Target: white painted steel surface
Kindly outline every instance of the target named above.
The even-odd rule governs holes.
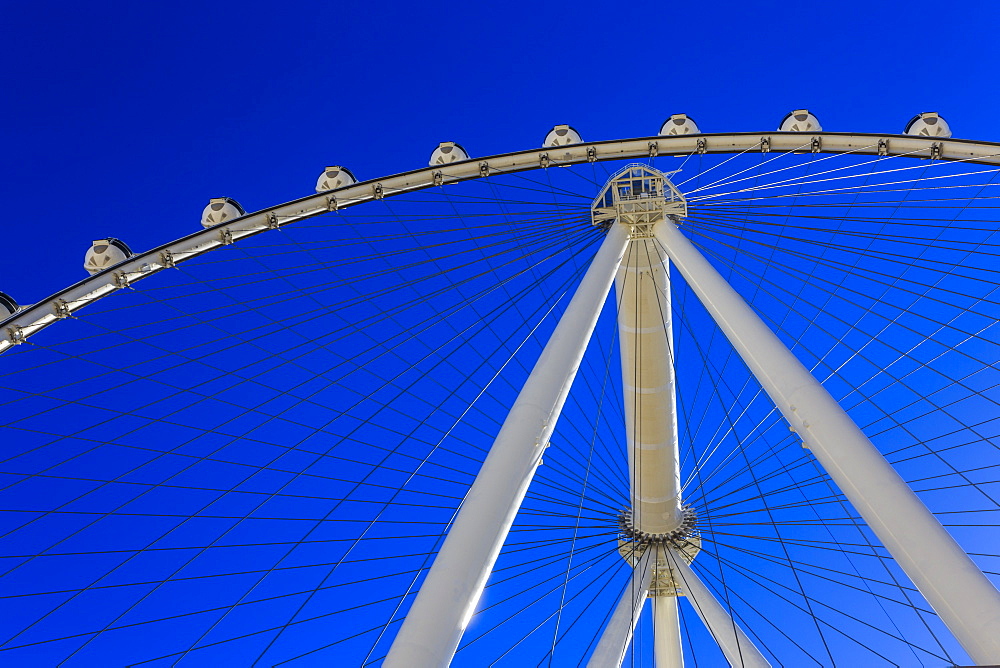
[[[632,641],[636,625],[646,599],[652,574],[653,550],[647,550],[639,559],[630,576],[629,581],[588,663],[588,668],[620,668],[627,650]]]
[[[652,238],[632,239],[616,278],[616,295],[618,304],[619,347],[622,368],[626,434],[628,451],[633,523],[636,529],[651,533],[668,533],[681,524],[680,481],[677,430],[675,380],[672,349],[669,270],[665,256]]]
[[[770,664],[737,624],[686,562],[671,550],[668,550],[668,559],[678,575],[677,579],[692,606],[715,640],[733,668],[769,668]]]
[[[130,260],[68,287],[33,305],[26,306],[13,316],[0,320],[0,353],[58,320],[103,297],[171,266],[181,263],[232,242],[301,220],[376,199],[492,175],[539,169],[543,164],[555,166],[589,162],[699,153],[736,153],[762,150],[765,139],[768,152],[812,151],[814,137],[819,139],[819,152],[864,155],[904,155],[920,158],[936,154],[938,159],[1000,165],[1000,144],[967,140],[903,135],[823,132],[808,133],[748,132],[739,133],[657,136],[583,143],[559,148],[558,155],[545,148],[501,154],[406,172],[352,184],[271,207],[187,236],[134,256]]]
[[[387,668],[438,668],[449,665],[483,589],[557,421],[599,315],[617,271],[628,241],[625,231],[615,225],[607,235],[511,409],[473,485],[464,500],[457,517],[418,594],[383,664]]]
[[[972,658],[979,664],[1000,664],[1000,593],[905,483],[840,406],[673,223],[662,223],[655,229],[655,237],[789,423],[801,438]]]
[[[679,605],[679,598],[675,596],[652,596],[653,616],[654,651],[654,668],[684,668],[683,651],[680,632]]]

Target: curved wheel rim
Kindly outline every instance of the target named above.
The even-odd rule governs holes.
[[[716,191],[722,191],[722,194],[717,193],[714,198],[699,200],[700,194],[712,193],[711,187],[705,188],[706,184],[701,184],[700,186],[696,186],[688,191],[693,193],[692,202],[695,202],[696,210],[693,212],[689,223],[685,223],[693,239],[696,239],[703,247],[706,253],[721,267],[731,273],[732,279],[747,294],[760,298],[759,304],[766,304],[769,299],[779,299],[779,297],[795,302],[789,294],[786,294],[781,283],[783,275],[791,282],[796,265],[788,263],[786,259],[784,265],[775,257],[794,257],[794,254],[802,255],[808,253],[810,248],[822,257],[828,265],[813,268],[812,272],[801,271],[802,275],[809,274],[811,280],[818,284],[809,283],[802,277],[801,299],[805,301],[812,299],[818,302],[834,288],[831,287],[836,282],[836,275],[834,272],[836,262],[845,263],[837,254],[863,248],[862,240],[853,245],[847,244],[847,248],[839,248],[836,244],[821,238],[821,231],[804,231],[800,230],[801,238],[791,238],[790,234],[785,238],[773,237],[768,241],[768,235],[770,228],[767,223],[776,217],[779,218],[785,213],[780,202],[776,214],[775,211],[753,204],[755,195],[752,192],[726,198],[723,186],[733,183],[733,179],[743,178],[738,174],[729,176],[728,178],[722,178]],[[188,272],[188,266],[193,271],[201,265],[189,260],[194,260],[195,257],[205,255],[206,252],[223,246],[220,231],[229,230],[233,240],[237,242],[233,249],[241,248],[240,241],[256,235],[256,233],[274,228],[275,222],[269,219],[272,213],[277,219],[277,227],[284,227],[284,224],[327,213],[330,213],[330,206],[327,199],[330,195],[337,197],[337,211],[332,215],[349,215],[353,206],[375,202],[374,185],[383,183],[382,194],[385,199],[401,203],[392,205],[394,212],[410,204],[406,197],[433,185],[432,182],[418,181],[417,178],[433,180],[435,171],[474,169],[474,172],[467,179],[470,182],[479,181],[484,191],[490,184],[490,179],[479,181],[479,162],[498,162],[500,157],[472,160],[467,163],[456,164],[437,169],[433,168],[365,182],[332,193],[323,193],[296,201],[296,202],[268,209],[237,220],[229,224],[203,231],[180,240],[181,244],[192,244],[186,252],[183,245],[177,246],[178,241],[137,257],[70,289],[85,289],[97,295],[94,298],[80,299],[70,299],[73,293],[70,293],[68,290],[60,293],[42,303],[11,318],[4,322],[4,330],[9,334],[9,327],[20,326],[23,332],[32,334],[56,319],[58,319],[53,303],[58,304],[59,298],[65,301],[71,315],[82,306],[112,292],[125,293],[124,287],[134,284],[138,279],[161,270],[164,266],[150,267],[148,271],[141,271],[141,262],[149,263],[151,258],[157,257],[157,253],[177,248],[178,263],[186,266],[181,268]],[[786,513],[779,518],[782,522],[794,522],[797,515],[812,512],[811,507],[801,500],[786,500],[783,504],[776,502],[774,509],[759,500],[754,500],[755,496],[768,497],[769,495],[774,495],[772,498],[779,499],[786,493],[801,497],[803,493],[809,494],[812,489],[822,489],[821,498],[833,505],[832,506],[844,510],[834,490],[824,487],[827,483],[820,473],[803,474],[803,478],[793,478],[796,486],[789,492],[779,484],[784,474],[782,467],[797,467],[792,471],[812,471],[807,452],[803,452],[800,447],[796,456],[788,453],[795,453],[795,449],[798,445],[794,442],[794,435],[790,433],[777,421],[761,422],[761,433],[765,433],[757,443],[762,449],[747,453],[752,461],[755,457],[763,458],[761,461],[765,462],[769,448],[779,450],[789,456],[778,460],[759,471],[762,480],[756,483],[764,486],[754,493],[754,478],[738,478],[735,481],[723,482],[728,480],[727,476],[734,474],[732,468],[727,469],[726,456],[731,455],[730,465],[741,456],[738,450],[732,450],[732,441],[725,441],[712,435],[720,431],[725,433],[727,431],[739,432],[742,427],[736,418],[732,424],[727,424],[724,418],[718,418],[716,427],[710,432],[697,433],[696,420],[692,416],[689,426],[691,428],[690,440],[697,445],[691,457],[696,460],[702,457],[709,457],[708,454],[713,447],[722,447],[721,460],[712,460],[712,465],[700,468],[701,475],[713,479],[702,487],[702,491],[699,494],[692,492],[692,496],[702,495],[701,502],[711,504],[713,511],[702,515],[707,518],[713,518],[716,523],[712,531],[716,534],[713,536],[707,536],[714,539],[718,545],[725,541],[720,542],[720,536],[735,533],[736,529],[733,526],[726,527],[726,524],[751,526],[752,524],[744,520],[727,520],[727,512],[718,508],[728,504],[729,512],[750,513],[752,515],[754,513],[763,513],[766,512],[766,509]],[[687,410],[697,413],[699,410],[703,415],[713,415],[713,411],[716,411],[720,403],[728,399],[740,406],[745,413],[757,416],[755,419],[763,420],[757,411],[767,412],[764,407],[753,403],[760,392],[756,392],[751,380],[745,373],[739,372],[738,363],[729,361],[730,358],[725,356],[716,358],[720,350],[703,341],[700,344],[693,331],[682,326],[678,334],[683,341],[680,343],[687,346],[688,361],[681,364],[694,365],[700,363],[709,365],[708,378],[715,381],[705,380],[705,383],[713,384],[719,389],[713,394],[707,390],[705,395],[699,395],[697,390],[690,390],[693,394],[687,394]],[[699,138],[708,138],[709,140],[715,139],[721,141],[723,136],[735,138],[733,141],[745,141],[747,143],[738,149],[731,146],[732,149],[724,152],[739,155],[753,153],[755,145],[759,151],[761,136],[772,137],[771,152],[781,156],[787,154],[790,150],[811,144],[812,136],[770,134],[769,135],[743,134],[743,135],[703,135],[703,136],[694,136],[694,137],[684,137],[685,145],[678,138],[676,156],[692,156],[692,161],[700,154],[691,148],[691,141],[695,147]],[[936,142],[934,140],[888,136],[889,141],[898,147],[901,153],[897,154],[911,157],[925,157],[919,153],[925,151],[929,153],[934,143],[941,143],[938,149],[949,154],[941,156],[953,162],[969,162],[973,161],[964,157],[956,157],[960,149],[968,151],[977,150],[983,153],[977,154],[976,161],[990,166],[999,163],[990,161],[987,151],[1000,149],[1000,146],[955,140]],[[745,567],[742,572],[738,571],[736,566],[730,564],[733,555],[742,550],[752,550],[755,549],[768,557],[758,557],[759,577],[761,578],[761,582],[775,579],[773,573],[770,573],[765,565],[769,558],[776,569],[778,565],[774,560],[780,562],[784,557],[782,557],[783,552],[777,550],[769,551],[751,547],[753,542],[766,540],[758,534],[750,537],[730,536],[726,545],[727,555],[714,562],[706,558],[702,563],[706,569],[709,564],[716,564],[723,568],[737,570],[724,570],[718,574],[723,577],[727,574],[731,577],[740,577],[745,580],[753,576]],[[558,512],[571,515],[566,508],[574,505],[565,501],[569,498],[587,511],[578,515],[584,519],[592,519],[598,515],[589,515],[590,512],[597,513],[597,507],[602,509],[600,512],[611,512],[603,506],[613,506],[612,502],[619,499],[602,497],[600,505],[590,505],[590,500],[581,503],[578,493],[565,496],[558,504],[547,497],[541,490],[533,500],[533,504],[528,510],[536,515],[529,515],[520,522],[519,530],[523,531],[526,536],[530,536],[532,523],[541,524],[536,518],[548,512],[552,516]],[[496,620],[498,630],[484,634],[482,627],[474,627],[466,640],[465,648],[458,653],[460,659],[468,656],[467,661],[474,662],[489,654],[492,657],[490,660],[506,657],[504,660],[516,662],[523,656],[517,652],[530,645],[532,648],[537,649],[534,644],[537,639],[530,636],[523,646],[515,645],[509,648],[512,653],[504,655],[500,651],[493,652],[492,638],[504,632],[503,620]],[[593,536],[576,529],[577,522],[574,520],[559,525],[545,525],[538,531],[550,532],[551,549],[554,551],[559,540],[578,540],[582,544],[577,547],[578,552],[572,553],[581,555],[589,554],[583,550],[589,548],[597,550],[585,541],[592,540],[594,545],[607,543],[607,535],[597,536],[600,532],[615,532],[602,524],[599,532],[596,528]],[[813,644],[809,650],[814,653],[813,656],[822,662],[827,660],[822,648],[816,649],[817,647],[823,644],[819,642],[819,638],[834,645],[831,650],[835,657],[840,645],[849,644],[851,641],[849,639],[834,639],[838,634],[834,630],[822,626],[827,621],[815,625],[821,627],[821,631],[800,620],[791,621],[786,632],[794,636],[794,633],[803,633],[803,634],[811,634]],[[817,329],[812,330],[810,337],[817,337],[824,333],[821,330],[828,330],[824,336],[834,338],[836,333],[849,333],[854,331],[853,325],[858,325],[859,323],[863,323],[863,320],[851,323],[852,316],[834,311],[828,316],[820,315],[818,311],[808,311],[815,322]],[[845,141],[858,141],[854,148],[851,149],[853,155],[878,156],[878,138],[883,137],[874,135],[842,135],[833,133],[823,133],[815,136],[821,137],[823,146],[820,148],[824,151],[833,149],[835,137]],[[758,633],[765,633],[774,643],[772,650],[779,652],[779,636],[781,636],[781,630],[767,629],[767,619],[755,619],[750,618],[754,614],[745,600],[741,601],[740,596],[747,596],[746,592],[739,592],[733,589],[732,607],[736,610],[741,621],[758,630],[761,624],[766,628]],[[858,587],[876,589],[874,598],[887,606],[905,605],[912,593],[905,589],[894,589],[891,597],[878,587],[886,586],[893,587],[890,575],[885,575],[885,581],[890,584],[873,584],[878,579],[869,572],[870,580],[863,583],[860,580],[853,581]],[[602,374],[612,364],[608,344],[610,343],[606,338],[601,341],[602,349],[599,355],[587,359],[593,367],[587,377],[592,387],[600,387]],[[794,309],[764,311],[776,319],[771,322],[788,343],[795,344],[796,330],[791,320],[797,316]],[[817,208],[806,209],[808,215],[800,218],[800,221],[808,221],[811,215],[813,220],[829,221],[832,217],[841,219],[840,228],[848,236],[858,232],[851,227],[850,216],[843,215],[847,205],[843,205],[844,209],[839,209],[834,214]],[[850,405],[859,414],[870,408],[870,405],[902,406],[901,410],[916,410],[908,407],[908,403],[898,396],[886,400],[885,404],[877,404],[872,396],[853,394],[845,389],[838,398],[846,395],[850,401],[852,397],[857,398],[857,405]],[[502,570],[504,567],[511,569],[507,571],[515,574],[529,567],[528,563],[515,557],[518,548],[529,549],[530,537],[523,541],[514,541],[516,544],[510,552],[505,552],[504,556],[502,556],[499,565]],[[771,583],[770,587],[794,600],[796,604],[807,609],[817,602],[806,596],[800,596],[797,589],[799,585],[793,583]],[[872,416],[863,426],[876,430],[884,428],[892,431],[897,437],[907,431],[915,431],[918,418],[904,422],[905,430],[897,426],[885,426],[890,424],[889,418],[881,417],[877,420]],[[594,587],[600,588],[602,585],[608,589],[615,589],[620,582],[611,580],[610,572],[619,572],[626,562],[615,556],[615,561],[605,560],[595,562],[600,563],[600,566],[593,565],[594,568],[603,568],[609,572],[607,580],[594,580]],[[701,321],[704,317],[688,293],[684,292],[677,298],[682,301],[686,298],[693,303],[678,307],[681,310],[678,315],[684,322],[691,323],[692,329],[696,323],[704,324]],[[839,308],[848,308],[843,305],[853,300],[858,303],[864,298],[864,289],[861,283],[845,282],[839,289],[841,295]],[[488,595],[484,607],[484,619],[491,615],[505,609],[504,607],[513,605],[524,600],[524,597],[527,595],[519,594],[523,598],[511,599],[513,604],[502,597],[502,593],[498,593],[492,600]],[[575,158],[576,164],[584,166],[584,169],[592,169],[587,167],[588,161],[586,151],[592,147],[604,147],[610,151],[615,146],[620,148],[626,142],[609,142],[600,144],[584,144],[571,150],[581,152],[581,155]],[[592,408],[598,403],[596,398],[592,398],[589,404],[581,405],[575,417],[578,420],[577,424],[581,428],[592,429],[593,433],[598,431],[598,427],[593,425],[598,418],[594,416],[591,422],[584,421],[588,406]],[[870,363],[892,359],[889,352],[883,352],[881,357],[869,350],[869,347],[876,344],[858,344],[851,349],[861,357],[871,357]],[[554,453],[552,461],[547,465],[559,470],[560,467],[568,471],[572,465],[564,461],[560,463],[560,458],[569,457],[572,453],[579,452],[579,447],[574,445],[575,450],[572,450],[568,447],[563,451],[558,450]],[[649,157],[649,148],[648,148],[649,141],[663,142],[665,140],[674,141],[673,138],[645,138],[636,140],[628,140],[642,157]],[[763,276],[769,276],[766,281],[754,283],[750,280],[758,268],[767,268],[770,256],[775,266],[782,270],[773,274],[762,273]],[[937,431],[926,432],[945,444],[945,447],[959,447],[955,439],[944,434],[947,429],[936,424],[934,427]],[[873,261],[871,285],[875,285],[878,281],[882,281],[883,283],[892,283],[893,276],[886,276],[886,270]],[[550,154],[554,149],[531,151],[505,155],[513,161],[540,159],[539,156],[548,151]],[[910,449],[897,452],[894,456],[898,458],[903,468],[911,465],[906,463],[918,446],[916,436],[912,435]],[[567,473],[554,473],[546,479],[544,472],[542,482],[557,488],[564,487],[566,480],[558,476],[563,476],[565,478],[570,475]],[[933,316],[948,324],[948,316],[935,315],[938,308],[945,308],[937,302],[932,308],[928,307],[926,310],[913,309],[913,313],[922,314],[918,317]],[[385,643],[393,631],[389,630],[384,634],[384,639],[375,643],[379,649],[366,656],[368,661],[377,661],[384,652]],[[921,653],[922,660],[930,660],[929,657],[939,657],[950,656],[935,646],[915,650]],[[843,381],[836,371],[836,364],[850,364],[840,359],[828,369],[831,384],[839,388]],[[579,234],[588,229],[587,221],[575,219],[566,229]],[[801,571],[809,570],[809,566],[803,563],[802,553],[796,554],[794,545],[790,559]],[[964,385],[972,382],[956,371],[947,378],[952,381],[952,387]],[[393,178],[410,179],[414,185],[412,187],[389,188],[385,184],[391,184]],[[568,634],[578,633],[578,627],[572,626],[574,617],[567,616],[559,621],[564,630],[569,626]],[[564,581],[577,582],[578,571],[575,570],[572,561],[565,572]],[[803,542],[810,540],[822,542],[821,537],[817,538],[809,533],[813,529],[800,528],[802,531],[798,536]],[[572,600],[572,594],[575,590],[572,589],[572,584],[565,590],[569,593],[565,597],[570,600],[565,604],[567,610],[580,603],[580,599]],[[983,389],[980,385],[975,385],[976,392],[971,392],[967,396],[963,395],[962,402],[973,399],[973,395],[979,393],[989,396],[989,389]],[[980,348],[970,348],[972,355],[979,359],[987,359],[990,353]],[[853,525],[853,515],[844,515],[849,530],[860,535],[861,530]],[[906,213],[895,213],[895,218],[888,219],[896,221],[897,225],[912,224],[906,221]],[[959,286],[943,283],[937,288],[950,290],[941,294],[952,294],[958,291]],[[575,437],[571,431],[564,431],[558,437],[565,441],[571,438],[587,440],[578,434]],[[690,488],[698,486],[694,469],[687,470]],[[587,250],[588,239],[582,237],[576,240],[576,250]],[[899,250],[879,251],[884,254],[876,258],[879,262],[889,262],[889,256]],[[981,305],[986,302],[981,301],[979,307],[974,304],[970,310],[981,314],[993,312]],[[595,162],[623,157],[623,154],[613,155],[598,154]],[[824,571],[813,569],[807,576],[818,581],[823,577]],[[878,386],[872,389],[877,399],[880,391],[885,395],[897,391],[902,392],[902,386],[896,386],[896,391],[879,390]],[[955,331],[971,329],[957,320],[949,326]],[[793,193],[797,183],[805,183],[811,179],[804,177],[792,182],[793,195],[804,196],[801,190],[798,193]],[[916,287],[897,288],[915,299],[919,296],[915,294]],[[816,527],[814,530],[840,532],[835,523],[830,523],[830,527]],[[185,661],[195,661],[198,656],[206,655],[196,651],[185,655]],[[801,157],[803,161],[818,159],[808,148],[801,151],[808,154]],[[877,339],[878,327],[866,328],[864,331],[875,340]],[[905,320],[898,325],[921,331],[920,326]],[[859,538],[854,550],[865,551],[870,547]],[[975,438],[977,426],[966,426],[963,432]],[[871,548],[877,554],[871,558],[873,561],[881,561],[883,556],[876,546]],[[799,142],[795,147],[786,147],[786,149],[780,148],[782,141]],[[726,587],[722,587],[719,580],[711,580],[710,584],[720,588],[719,592],[729,591]],[[932,235],[928,233],[920,248],[930,247]],[[587,562],[587,557],[580,556],[580,570],[592,565]],[[978,238],[975,243],[978,243],[981,249],[984,243],[992,243],[989,237]],[[972,467],[964,457],[952,462],[962,466]],[[453,505],[433,511],[446,515],[453,509]],[[313,643],[312,647],[322,648],[324,643],[313,637],[309,641]],[[111,317],[107,313],[96,313],[87,317],[96,320],[102,317]],[[992,292],[981,292],[977,294],[989,301],[993,299]],[[580,199],[579,211],[586,211],[587,198]],[[706,556],[711,557],[712,541],[706,541]],[[45,314],[50,319],[42,322],[39,314],[49,310],[52,315]],[[700,631],[695,628],[687,630],[694,635],[697,644]],[[507,175],[498,171],[491,172],[491,175],[498,178],[506,178]],[[900,659],[900,655],[894,655],[896,660],[904,661],[914,656],[913,654],[902,654],[906,659]],[[390,613],[390,618],[398,619],[405,607],[400,608],[398,613]],[[724,503],[718,501],[716,497],[724,492],[728,500]],[[739,255],[747,264],[739,264],[738,262],[728,262]],[[540,557],[538,562],[541,565],[539,569],[552,567],[544,562],[544,558]],[[559,578],[557,577],[552,582],[555,591],[561,591],[559,587]],[[810,345],[815,341],[804,336],[802,346]],[[913,228],[900,227],[892,233],[886,233],[886,239],[899,231]],[[569,176],[552,187],[552,192],[558,193],[558,188]],[[587,475],[585,466],[577,471],[577,477]],[[600,410],[595,414],[607,419],[607,411],[611,409],[605,408],[604,412],[602,413]],[[614,472],[608,469],[599,473],[604,476],[613,476]],[[817,365],[825,358],[822,354],[814,355]],[[444,195],[439,204],[455,202]],[[934,360],[924,361],[925,365],[931,365],[932,368],[938,368]],[[740,509],[737,504],[750,504],[751,510]],[[535,620],[547,624],[555,623],[549,619],[548,621],[544,621],[544,615]],[[822,619],[831,613],[816,612],[817,618]],[[957,279],[942,274],[942,281],[953,281]],[[600,601],[606,602],[606,598],[613,598],[617,592],[611,592]],[[124,277],[124,280],[118,279],[121,285],[113,284],[116,275]],[[982,333],[978,334],[980,341],[976,345],[988,345],[980,340],[986,337]],[[744,217],[744,228],[742,230],[739,229],[740,223],[740,216]],[[105,286],[94,293],[93,286],[103,284]],[[861,378],[860,371],[854,370],[851,373],[859,374],[848,378]],[[795,644],[790,639],[780,640],[790,646]],[[776,607],[781,594],[773,594]],[[810,526],[802,516],[799,519],[803,526]],[[909,375],[903,375],[905,381],[917,371],[909,371]],[[785,434],[781,439],[776,434],[784,428]],[[954,649],[947,641],[943,642],[952,653]],[[912,165],[931,165],[936,163],[918,163],[913,161]],[[582,267],[582,265],[567,265],[567,267],[573,267],[575,271]],[[848,541],[846,537],[837,534],[845,545]],[[389,609],[395,610],[396,602],[388,604]],[[553,171],[553,180],[563,178]],[[910,479],[919,479],[920,475],[909,474]],[[864,147],[874,147],[870,152],[863,152]],[[788,244],[785,248],[781,248],[778,240]],[[943,399],[939,402],[948,408],[947,400]],[[790,568],[780,572],[787,574],[794,571]],[[551,634],[551,629],[549,627],[544,627],[546,634]],[[644,154],[641,150],[644,141],[647,144]],[[976,199],[975,195],[965,198],[974,202]],[[943,419],[944,414],[938,413],[936,419]],[[895,376],[877,376],[883,380]],[[595,491],[599,483],[590,483]],[[459,182],[460,176],[454,176],[456,185]],[[559,275],[565,279],[569,268],[564,273]],[[926,208],[933,205],[923,202],[922,205]],[[750,217],[757,219],[756,223],[749,222]],[[336,645],[326,651],[337,651]],[[899,645],[909,652],[904,642]],[[880,272],[884,274],[876,280],[875,276]],[[686,152],[681,150],[680,146],[687,146]],[[963,493],[973,491],[973,488],[963,490]],[[529,607],[532,615],[538,611]],[[553,289],[552,295],[562,294]],[[912,315],[900,316],[901,319],[912,317]],[[934,627],[934,632],[939,633],[940,629],[938,627]],[[597,459],[588,459],[587,462],[597,462]],[[833,577],[833,573],[825,572],[828,577]],[[800,226],[807,226],[807,222],[800,222]],[[961,244],[956,243],[955,248],[961,249]],[[822,515],[826,520],[834,516]],[[583,652],[579,656],[585,656],[586,648],[583,648]],[[504,592],[501,586],[495,592]],[[933,479],[925,484],[934,485]],[[308,662],[311,659],[302,658],[301,661]],[[558,655],[553,665],[558,665]],[[961,412],[949,407],[956,414]],[[978,434],[981,441],[985,434]],[[417,558],[417,565],[424,563]],[[919,620],[921,613],[914,613]],[[268,305],[274,305],[276,302],[267,302]],[[475,467],[475,462],[466,464]],[[198,317],[207,319],[207,316],[199,315]],[[358,194],[366,191],[372,194]],[[961,238],[956,237],[957,240],[965,243]],[[933,285],[928,278],[927,285]],[[900,354],[899,351],[893,352],[892,355]],[[690,617],[687,620],[690,623],[694,619]],[[569,638],[579,637],[579,636],[568,635]],[[514,289],[514,284],[510,284],[510,289]],[[896,327],[890,323],[886,327]],[[920,603],[912,603],[919,608]],[[460,174],[465,172],[456,171],[455,174]],[[750,181],[748,185],[752,187],[753,181]],[[601,427],[600,429],[610,429],[610,427]],[[530,169],[540,168],[533,165]],[[919,460],[922,465],[927,461]],[[784,585],[789,587],[785,589],[780,588]],[[711,154],[710,150],[706,150],[706,154]],[[753,172],[747,172],[752,178]],[[856,201],[855,207],[861,207]],[[825,249],[820,253],[816,249]],[[889,597],[895,600],[887,602]],[[660,151],[660,156],[667,155]],[[748,215],[747,211],[756,212]],[[710,333],[709,337],[718,336]],[[706,579],[713,577],[706,574]],[[178,659],[174,656],[169,661]],[[597,469],[592,473],[598,475]],[[530,321],[536,325],[538,321]],[[875,636],[879,632],[872,631]],[[608,403],[612,402],[605,396]],[[567,646],[560,643],[559,647]],[[900,348],[905,351],[905,345]],[[264,355],[259,350],[258,355]],[[454,496],[460,496],[458,491]],[[323,208],[318,207],[322,202]],[[557,163],[550,163],[550,167]],[[937,401],[935,396],[930,397]],[[447,523],[446,519],[440,521]],[[565,563],[559,562],[563,567]],[[632,154],[624,155],[625,158]],[[66,314],[65,310],[60,315]],[[373,241],[377,245],[379,241]],[[260,308],[266,310],[266,306]],[[564,642],[572,643],[572,640]],[[536,302],[525,302],[535,304]],[[907,371],[900,372],[901,375]],[[889,633],[894,634],[891,629]],[[754,238],[758,239],[758,241],[754,241]],[[184,253],[190,253],[189,255],[185,255]],[[549,642],[551,643],[551,637],[549,638]],[[363,209],[358,209],[359,211],[363,211]],[[26,318],[26,320],[22,320],[22,318]],[[960,346],[960,344],[956,344],[956,346]],[[735,366],[727,366],[727,365],[735,365]],[[809,485],[813,485],[814,487],[810,487]]]

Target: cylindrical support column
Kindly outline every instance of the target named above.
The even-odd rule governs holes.
[[[632,640],[638,619],[646,599],[652,574],[652,563],[655,550],[649,549],[641,556],[632,571],[629,582],[601,636],[597,646],[587,664],[588,668],[620,668],[629,645]]]
[[[665,221],[656,226],[655,237],[790,424],[814,455],[971,657],[980,665],[1000,664],[1000,593],[917,497],[830,394],[822,386],[690,242],[673,223]]]
[[[676,581],[684,591],[689,601],[733,668],[771,668],[769,663],[687,563],[684,559],[672,550],[667,550],[668,558],[676,576]]]
[[[634,238],[616,279],[620,356],[622,368],[626,434],[629,463],[633,524],[640,531],[657,534],[671,531],[681,524],[680,484],[676,410],[676,397],[671,328],[671,315],[668,260],[652,238]]]
[[[677,596],[659,595],[652,597],[653,611],[654,662],[655,668],[683,668],[684,663],[680,632],[680,625]]]
[[[388,668],[440,668],[449,665],[468,621],[471,617],[558,418],[629,240],[621,226],[612,226],[511,409],[438,554],[383,664]]]

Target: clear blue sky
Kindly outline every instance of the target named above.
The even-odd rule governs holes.
[[[588,140],[653,135],[670,113],[687,112],[705,132],[774,130],[787,111],[808,107],[829,131],[898,132],[916,112],[939,111],[958,137],[1000,142],[1000,98],[996,85],[999,4],[991,2],[920,3],[882,2],[726,2],[696,4],[580,2],[560,5],[532,2],[482,3],[260,3],[5,3],[0,21],[0,137],[6,254],[0,269],[0,290],[30,304],[84,277],[83,255],[92,240],[114,235],[139,252],[198,230],[201,209],[210,197],[233,196],[251,211],[310,194],[324,165],[347,165],[361,180],[425,166],[431,150],[441,141],[459,141],[474,157],[538,146],[553,124],[570,123]]]
[[[319,170],[328,164],[346,164],[362,178],[419,167],[439,141],[459,141],[475,156],[536,146],[552,124],[571,123],[588,139],[653,135],[666,115],[685,111],[707,131],[773,129],[787,110],[813,109],[828,130],[897,131],[916,112],[936,110],[947,116],[957,137],[1000,140],[996,43],[1000,7],[993,3],[848,2],[578,3],[293,3],[231,2],[171,3],[5,3],[0,31],[0,131],[7,254],[0,275],[0,288],[26,304],[82,277],[82,256],[92,239],[116,235],[140,251],[196,229],[201,208],[210,196],[234,196],[251,210],[310,193]]]

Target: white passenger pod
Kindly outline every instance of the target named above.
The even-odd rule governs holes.
[[[575,129],[568,125],[557,125],[547,134],[543,143],[544,148],[565,146],[574,144],[578,144],[583,142],[581,135]]]
[[[232,198],[223,197],[221,198],[212,198],[203,211],[201,221],[201,225],[207,229],[217,224],[230,221],[245,215],[245,212],[241,205]]]
[[[5,293],[0,292],[0,318],[4,318],[15,313],[19,310],[19,307],[15,300]]]
[[[344,167],[340,166],[330,166],[325,169],[323,173],[319,176],[316,187],[316,192],[323,192],[349,186],[357,182],[357,180],[351,171]]]
[[[778,131],[785,132],[821,132],[822,128],[816,116],[811,113],[807,110],[802,109],[793,111],[786,115],[779,126]]]
[[[907,124],[904,131],[905,134],[910,135],[941,138],[945,139],[950,138],[952,134],[949,126],[945,119],[935,112],[926,112],[914,116]]]
[[[469,156],[462,146],[454,142],[442,142],[432,153],[428,164],[433,167],[460,161],[468,160]]]
[[[106,238],[108,239],[95,240],[85,256],[84,267],[91,275],[97,274],[107,268],[124,261],[134,254],[125,243],[115,238]]]
[[[699,134],[700,130],[694,121],[685,114],[674,114],[667,119],[662,125],[659,132],[659,136],[670,136],[694,134]]]

